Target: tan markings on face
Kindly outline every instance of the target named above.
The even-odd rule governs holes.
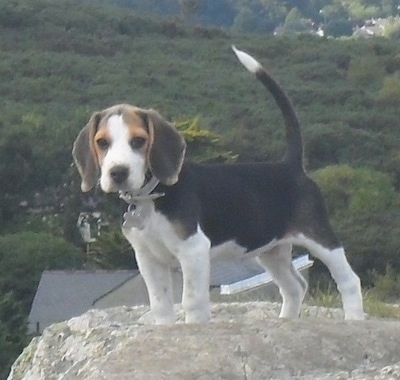
[[[100,129],[95,133],[94,138],[94,148],[95,154],[100,166],[101,166],[103,160],[107,152],[107,144],[111,144],[111,138],[108,130],[104,125],[98,128]]]

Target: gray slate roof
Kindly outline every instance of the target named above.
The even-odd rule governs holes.
[[[138,274],[138,270],[120,270],[108,271],[100,270],[90,271],[80,270],[78,271],[44,271],[41,278],[31,309],[29,316],[29,331],[34,332],[37,328],[36,323],[40,321],[40,332],[46,326],[56,321],[60,322],[67,319],[80,315],[93,307],[94,302],[99,298],[121,286],[127,281]]]
[[[229,284],[249,278],[264,272],[264,269],[258,265],[256,261],[252,259],[247,259],[243,260],[230,260],[212,261],[210,269],[210,285],[215,287],[217,286]]]

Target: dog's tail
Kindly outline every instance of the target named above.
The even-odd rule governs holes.
[[[287,143],[286,153],[284,159],[287,162],[293,167],[300,170],[303,170],[303,144],[299,121],[293,106],[287,94],[280,85],[264,68],[260,63],[247,53],[239,50],[234,46],[231,47],[239,60],[248,71],[254,74],[259,81],[270,91],[281,111],[285,122]]]

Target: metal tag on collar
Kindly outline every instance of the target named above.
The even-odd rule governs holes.
[[[141,203],[136,205],[129,205],[127,212],[123,216],[123,227],[128,229],[135,228],[142,230],[145,228],[148,218],[150,214],[150,208],[151,206],[145,203]]]
[[[119,197],[129,204],[127,211],[123,216],[123,228],[136,228],[142,231],[146,226],[149,218],[154,207],[150,201],[166,195],[163,193],[151,193],[159,183],[158,179],[153,176],[147,184],[137,191],[133,192],[128,192],[122,193],[121,191]]]

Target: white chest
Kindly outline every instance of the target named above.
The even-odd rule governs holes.
[[[144,211],[146,214],[143,219],[139,221],[140,228],[127,226],[123,227],[123,232],[135,250],[144,250],[149,251],[161,261],[169,265],[178,264],[175,258],[176,256],[177,250],[182,240],[179,237],[170,221],[162,214],[154,210],[153,202],[151,202],[152,209]]]

